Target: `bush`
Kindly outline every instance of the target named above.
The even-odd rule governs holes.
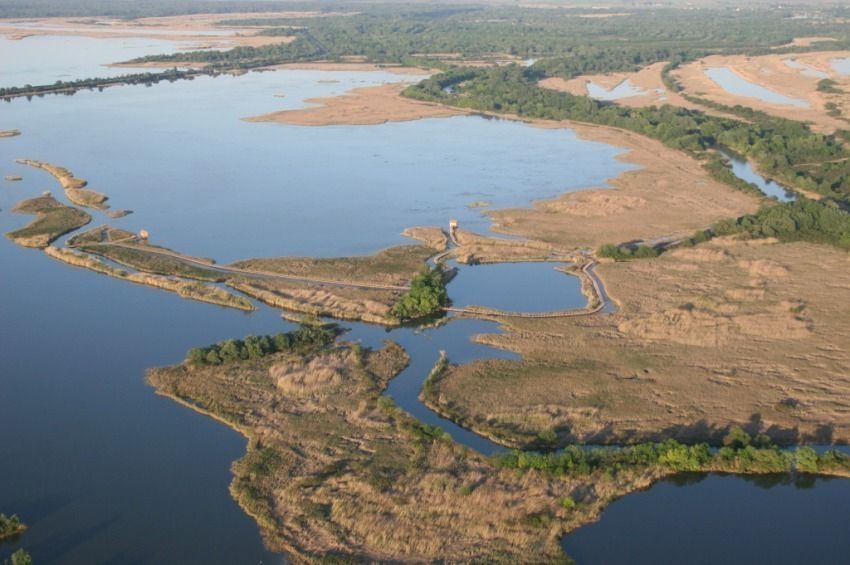
[[[741,449],[751,444],[751,436],[739,426],[733,426],[723,439],[723,446],[730,447],[733,449]]]
[[[416,275],[411,282],[411,288],[399,301],[392,310],[392,315],[399,319],[406,320],[419,318],[433,314],[441,310],[448,302],[448,296],[445,284],[443,271],[438,267],[430,269],[426,267]]]
[[[625,245],[619,246],[611,244],[604,244],[597,251],[597,255],[600,257],[613,259],[617,261],[622,261],[634,258],[653,258],[659,256],[661,251],[654,247],[646,245],[641,245],[632,247]]]

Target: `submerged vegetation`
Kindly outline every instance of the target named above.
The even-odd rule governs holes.
[[[10,516],[0,513],[0,540],[17,536],[24,532],[26,529],[26,525],[22,522],[18,516],[14,514]]]
[[[12,554],[8,560],[4,560],[4,565],[33,565],[33,560],[29,553],[23,549],[18,549]]]

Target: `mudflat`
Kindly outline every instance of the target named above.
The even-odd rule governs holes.
[[[444,106],[403,98],[401,93],[407,85],[405,82],[371,87],[359,88],[337,97],[313,98],[305,101],[321,106],[294,110],[286,110],[245,118],[248,122],[273,122],[306,126],[345,125],[369,125],[389,122],[408,121],[426,118],[448,117],[462,114],[465,112]]]

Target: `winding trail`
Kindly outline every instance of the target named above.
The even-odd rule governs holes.
[[[224,273],[262,279],[317,284],[336,287],[407,292],[411,287],[378,283],[343,281],[318,277],[285,274],[259,270],[251,270],[225,265],[219,265],[211,262],[181,254],[170,250],[152,247],[146,248],[125,243],[125,241],[137,241],[136,236],[112,242],[85,243],[70,247],[118,247],[165,257],[187,264]],[[476,306],[462,307],[447,306],[442,310],[453,313],[484,318],[566,318],[593,315],[603,310],[608,305],[601,281],[594,271],[597,262],[591,261],[582,268],[582,272],[588,277],[591,282],[596,299],[591,301],[597,305],[591,308],[587,308],[542,312],[508,311]],[[451,250],[447,250],[434,257],[431,262],[443,261]]]
[[[76,247],[118,247],[166,257],[176,260],[183,263],[225,273],[265,279],[310,283],[350,288],[357,288],[377,290],[404,291],[409,290],[410,286],[400,286],[377,283],[344,281],[323,278],[298,275],[291,275],[259,270],[251,270],[225,265],[220,265],[164,249],[154,248],[142,248],[137,245],[130,245],[119,242],[98,242],[81,244]]]

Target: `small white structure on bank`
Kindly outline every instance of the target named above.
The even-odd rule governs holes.
[[[457,244],[456,236],[459,225],[457,219],[450,219],[449,224],[449,238],[453,243]]]

